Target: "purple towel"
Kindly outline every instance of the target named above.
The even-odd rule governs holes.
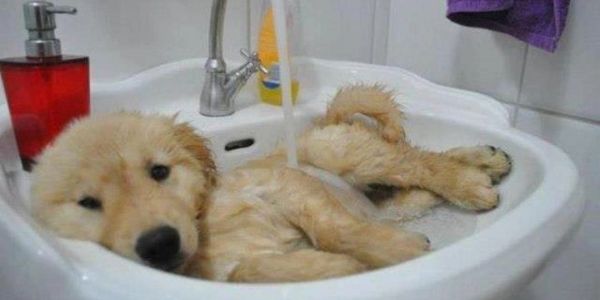
[[[554,53],[561,34],[564,28],[570,0],[447,0],[448,7],[447,16],[452,21],[466,26],[479,27],[499,31],[513,36],[532,45]]]

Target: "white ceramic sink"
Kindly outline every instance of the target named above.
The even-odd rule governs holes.
[[[502,198],[501,205],[490,213],[474,214],[447,207],[438,208],[430,215],[406,226],[429,234],[436,250],[421,258],[396,266],[348,277],[306,283],[259,285],[225,284],[186,278],[153,270],[126,260],[91,243],[57,238],[36,225],[28,214],[28,176],[19,171],[5,105],[0,107],[0,161],[3,171],[0,189],[0,289],[10,297],[26,299],[48,298],[52,294],[61,299],[417,299],[507,299],[531,280],[541,269],[551,253],[577,224],[584,205],[576,169],[570,159],[558,148],[510,127],[506,110],[496,101],[480,94],[438,86],[401,69],[363,64],[305,59],[299,61],[300,96],[295,113],[297,125],[301,130],[312,118],[324,112],[327,102],[339,86],[353,82],[379,82],[396,89],[407,116],[406,125],[410,141],[430,149],[441,150],[456,146],[487,144],[501,147],[513,157],[514,170],[499,187]],[[247,160],[269,153],[283,138],[282,113],[279,107],[258,104],[254,84],[248,84],[237,98],[236,113],[229,117],[209,118],[198,115],[199,97],[203,76],[202,59],[193,59],[161,66],[144,72],[121,82],[92,85],[92,114],[103,114],[124,109],[177,115],[180,120],[189,122],[210,139],[220,171],[231,169]],[[226,152],[225,145],[251,139],[255,142],[250,146]]]

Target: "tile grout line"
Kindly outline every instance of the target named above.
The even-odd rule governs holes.
[[[600,125],[600,120],[597,120],[564,113],[554,111],[524,104],[520,104],[521,108],[531,110],[536,112],[558,117],[564,118],[577,121],[595,125]],[[517,108],[517,103],[511,102],[504,100],[494,99],[503,104],[509,105]]]
[[[549,115],[568,119],[572,120],[586,123],[594,125],[600,125],[600,120],[597,120],[570,114],[558,112],[542,108],[539,108],[534,106],[522,104],[519,104],[521,108],[530,110]]]
[[[375,5],[373,15],[373,20],[371,52],[371,63],[385,65],[387,62],[387,48],[389,37],[389,22],[390,14],[389,9],[391,4],[389,0],[374,0]]]
[[[506,104],[513,105],[515,109],[513,117],[511,121],[511,125],[516,128],[518,116],[521,109],[526,109],[549,115],[557,117],[565,118],[590,124],[596,125],[600,125],[600,120],[597,120],[589,118],[561,112],[555,111],[521,103],[523,94],[523,90],[525,78],[525,74],[529,49],[529,45],[526,45],[523,57],[524,57],[522,66],[519,85],[516,102],[514,103],[509,102],[500,100],[499,101]]]
[[[381,1],[385,1],[384,7],[383,7],[385,11],[384,18],[384,24],[383,28],[385,34],[382,36],[384,36],[382,45],[382,51],[381,64],[387,64],[388,56],[388,46],[389,36],[390,18],[391,10],[390,12],[391,4],[390,0],[379,0]]]
[[[251,3],[250,5],[251,0],[246,0],[246,37],[247,49],[252,52],[257,50],[251,48],[251,18],[251,8],[250,10]]]
[[[371,25],[370,48],[370,63],[374,65],[374,59],[375,55],[374,51],[375,45],[375,26],[376,20],[377,6],[378,1],[374,1],[374,4],[372,13],[371,18],[372,16]]]
[[[518,116],[520,111],[521,105],[521,101],[523,86],[524,86],[525,74],[527,63],[528,53],[529,49],[529,45],[525,43],[525,48],[523,56],[523,60],[521,69],[520,73],[519,84],[516,102],[515,105],[515,111],[513,115],[513,117],[511,121],[511,125],[516,128]]]

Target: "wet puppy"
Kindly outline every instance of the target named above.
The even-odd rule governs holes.
[[[286,168],[284,152],[280,149],[263,159],[254,161],[218,177],[205,141],[188,126],[165,117],[133,114],[116,114],[80,121],[70,128],[42,155],[36,168],[33,188],[34,212],[40,221],[63,236],[94,241],[122,255],[157,268],[220,281],[271,282],[312,280],[351,274],[398,263],[427,253],[429,245],[427,238],[419,233],[409,232],[349,210],[344,199],[322,181],[302,171]],[[377,86],[353,86],[343,89],[335,96],[326,114],[299,138],[298,152],[301,163],[322,169],[337,175],[356,188],[368,192],[383,188],[388,190],[376,202],[380,209],[398,211],[401,220],[415,217],[442,201],[439,197],[468,210],[488,210],[498,205],[498,194],[492,184],[510,171],[510,161],[503,151],[488,146],[459,148],[443,153],[428,152],[413,147],[405,141],[401,113],[394,103],[392,94]],[[352,119],[359,113],[374,119],[376,124]]]
[[[91,118],[79,121],[68,129],[43,153],[35,169],[32,189],[34,213],[43,223],[65,237],[94,241],[128,258],[165,270],[174,270],[197,250],[198,244],[197,216],[202,210],[215,183],[216,175],[214,163],[204,139],[194,133],[193,129],[184,124],[175,124],[171,118],[133,114],[117,114],[98,118]]]

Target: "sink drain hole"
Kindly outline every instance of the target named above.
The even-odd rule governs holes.
[[[244,139],[233,141],[230,142],[225,145],[225,151],[232,151],[237,149],[246,148],[247,148],[253,145],[255,141],[251,138],[247,138],[249,139]]]

